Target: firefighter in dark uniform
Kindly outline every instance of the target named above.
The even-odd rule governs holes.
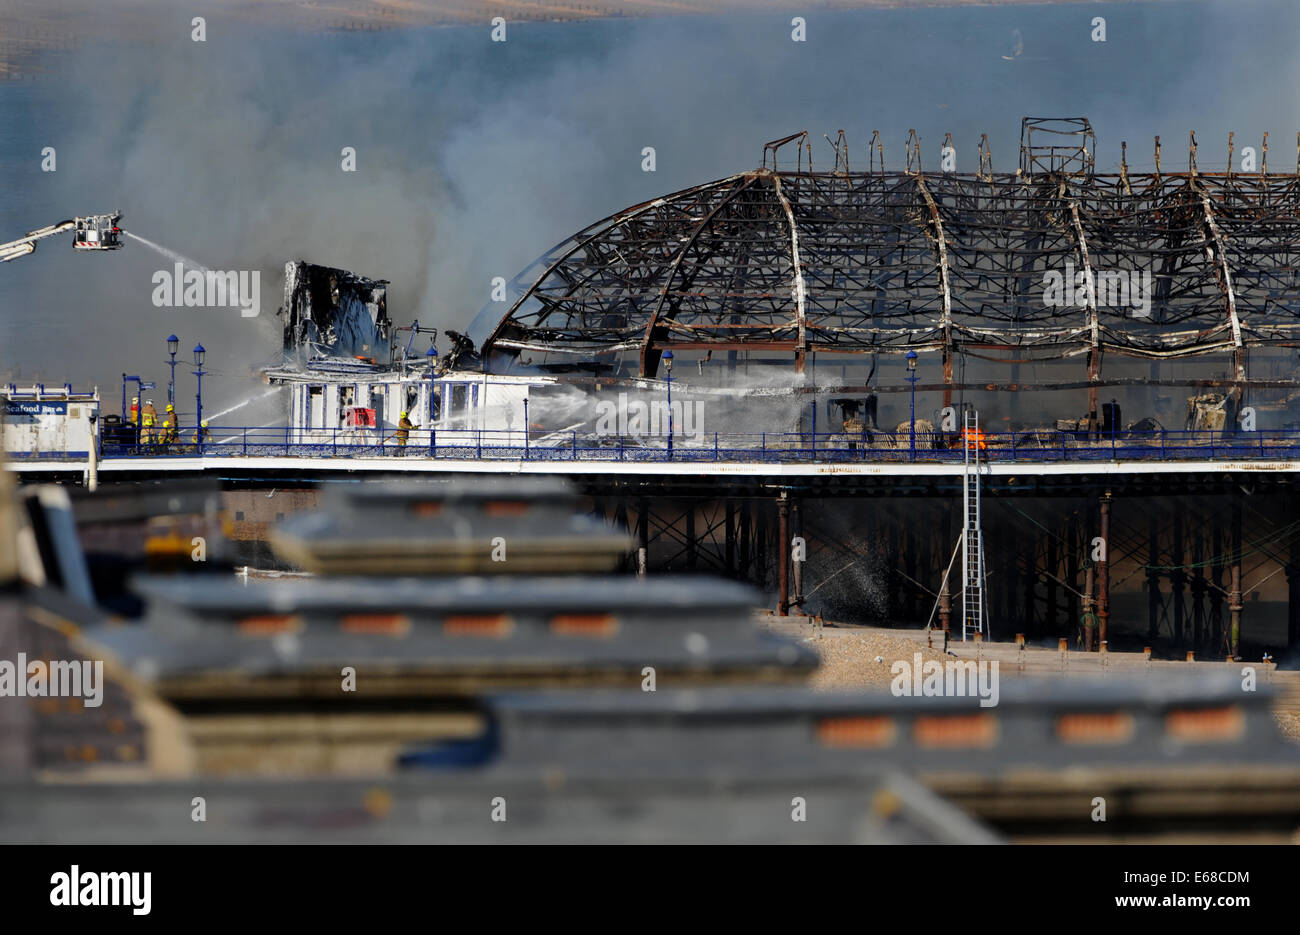
[[[398,430],[395,434],[396,439],[399,446],[404,449],[407,444],[410,430],[415,427],[408,417],[408,412],[402,411],[398,423]]]
[[[166,415],[163,424],[163,428],[162,441],[168,445],[174,445],[178,440],[178,429],[176,413],[173,405],[169,403],[166,407]]]

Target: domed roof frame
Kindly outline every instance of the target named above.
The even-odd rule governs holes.
[[[515,281],[526,285],[483,345],[485,359],[540,354],[566,360],[603,359],[635,352],[641,377],[655,377],[663,350],[729,350],[787,354],[798,371],[810,354],[904,354],[910,349],[941,353],[945,384],[952,385],[954,355],[987,352],[1023,360],[1086,358],[1089,383],[1097,383],[1104,353],[1158,360],[1213,354],[1230,354],[1234,385],[1246,383],[1245,356],[1251,346],[1295,346],[1300,337],[1300,169],[1294,174],[1199,172],[1192,136],[1187,172],[1163,172],[1157,143],[1155,172],[1102,174],[1087,171],[994,173],[983,141],[979,173],[924,172],[913,133],[905,171],[850,172],[837,147],[836,171],[758,169],[676,192],[603,218],[549,251]],[[1148,308],[1114,306],[1117,273],[1149,278]],[[1051,274],[1070,275],[1094,285],[1071,291],[1069,303],[1052,305],[1044,286]]]

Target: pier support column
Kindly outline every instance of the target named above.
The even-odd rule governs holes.
[[[1183,534],[1183,519],[1180,505],[1176,500],[1173,521],[1170,581],[1171,585],[1171,603],[1175,646],[1179,649],[1185,648],[1186,640],[1184,589],[1186,574],[1182,567],[1184,563]]]
[[[1205,610],[1205,594],[1208,587],[1204,571],[1204,541],[1201,528],[1193,532],[1191,561],[1193,568],[1190,584],[1192,599],[1191,619],[1192,623],[1192,647],[1196,652],[1204,654],[1209,648],[1208,644]]]
[[[789,503],[787,494],[783,492],[778,501],[778,602],[777,611],[779,616],[788,616],[789,608],[789,584],[790,540]]]
[[[1289,552],[1285,571],[1288,582],[1287,624],[1287,648],[1291,650],[1300,648],[1300,550],[1294,540]],[[1299,513],[1292,500],[1289,519],[1293,522]]]
[[[724,561],[726,573],[729,577],[736,577],[736,520],[734,502],[729,496],[725,502],[725,550]]]
[[[1109,578],[1110,532],[1111,493],[1107,490],[1100,500],[1100,532],[1103,548],[1097,570],[1098,613],[1098,639],[1103,645],[1108,643],[1109,595]]]
[[[629,517],[628,502],[626,497],[617,497],[614,502],[613,522],[618,528],[632,530],[632,525]],[[625,560],[624,565],[632,570],[636,570],[636,556],[633,552]],[[607,518],[603,503],[598,502],[599,509],[595,513],[602,520]]]
[[[1224,555],[1228,547],[1227,539],[1223,533],[1220,513],[1216,512],[1211,520],[1209,553],[1216,557],[1211,569],[1211,587],[1209,597],[1213,650],[1215,654],[1227,652],[1228,638],[1223,625],[1223,597],[1225,593],[1223,578],[1223,571],[1227,560]]]
[[[1160,535],[1158,503],[1153,501],[1149,518],[1149,543],[1147,576],[1148,602],[1148,619],[1147,646],[1154,646],[1159,634],[1159,622],[1161,607],[1160,578],[1159,566],[1161,557],[1160,548]]]
[[[797,537],[799,541],[799,549],[792,554],[792,591],[791,606],[802,612],[803,591],[802,587],[803,581],[802,573],[807,547],[803,534],[802,511],[799,503],[795,500],[791,505],[792,539]]]
[[[939,565],[939,578],[940,586],[937,611],[940,630],[950,632],[952,611],[951,590],[951,575],[949,563],[952,556],[952,543],[945,535],[939,535],[937,553]],[[950,513],[945,510],[945,521],[940,527],[945,534],[951,532]],[[956,562],[951,562],[955,569]]]
[[[1287,629],[1287,649],[1294,649],[1300,646],[1300,555],[1294,555],[1298,547],[1292,545],[1293,554],[1286,567],[1286,572],[1288,584]]]
[[[1060,576],[1060,563],[1056,538],[1049,536],[1046,539],[1046,557],[1047,575],[1045,579],[1045,630],[1048,635],[1055,635],[1058,631],[1058,580]]]
[[[647,571],[649,516],[649,507],[647,498],[641,498],[638,505],[637,524],[637,575],[644,578]]]
[[[1022,582],[1024,607],[1021,631],[1027,633],[1038,633],[1035,624],[1035,616],[1039,538],[1035,532],[1026,531],[1022,540],[1024,547],[1025,564]]]
[[[944,632],[950,632],[952,610],[951,589],[952,585],[950,565],[956,566],[953,550],[955,542],[952,537],[952,518],[953,512],[951,506],[945,503],[940,505],[940,517],[934,526],[930,551],[931,561],[937,571],[936,583],[938,588],[938,597],[934,610],[937,615],[937,627]]]
[[[751,569],[751,528],[752,508],[748,500],[742,500],[740,507],[739,528],[739,556],[738,573],[741,580],[749,580]]]
[[[1080,632],[1080,621],[1082,610],[1079,595],[1081,588],[1079,577],[1081,568],[1077,548],[1079,537],[1077,520],[1072,516],[1067,522],[1065,539],[1061,546],[1063,560],[1065,567],[1065,580],[1064,597],[1066,609],[1066,622],[1064,633],[1078,639]],[[1063,634],[1059,631],[1049,635],[1058,638]]]
[[[1241,573],[1242,529],[1241,506],[1239,500],[1234,495],[1232,506],[1232,544],[1229,589],[1229,656],[1234,659],[1240,658],[1240,635],[1241,613],[1243,609],[1242,580]]]
[[[917,579],[917,567],[916,556],[918,545],[918,538],[912,523],[905,523],[902,541],[903,556],[901,556],[903,569],[907,577],[906,619],[914,620],[919,616],[918,605],[918,589],[914,583]]]
[[[892,508],[887,505],[883,511],[886,547],[885,581],[887,614],[891,620],[898,620],[904,613],[901,591],[901,578],[900,574],[902,555],[901,538],[899,532],[899,519]]]
[[[693,501],[687,500],[685,506],[685,527],[686,553],[685,558],[687,570],[695,570],[697,566],[698,543],[696,533],[696,514],[697,504]]]
[[[1083,642],[1085,651],[1092,652],[1096,645],[1096,638],[1094,606],[1095,580],[1095,566],[1091,562],[1085,567],[1084,584],[1084,596],[1082,600]]]

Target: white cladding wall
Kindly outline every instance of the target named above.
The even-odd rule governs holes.
[[[93,447],[98,447],[98,397],[89,395],[57,398],[18,395],[13,397],[0,397],[0,435],[3,439],[3,449],[8,457],[16,458],[56,454],[84,457]]]
[[[375,375],[358,375],[357,382],[294,383],[291,396],[291,416],[297,442],[316,443],[344,436],[351,440],[391,440],[404,410],[415,427],[409,438],[411,446],[464,443],[468,433],[482,434],[483,443],[523,444],[524,413],[530,385],[520,382],[499,382],[486,375],[452,375],[436,380],[380,379]],[[374,408],[377,422],[376,430],[346,428],[345,413],[349,407]]]

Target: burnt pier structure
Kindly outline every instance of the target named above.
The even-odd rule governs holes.
[[[597,512],[626,525],[635,538],[626,572],[708,571],[762,585],[775,611],[959,628],[960,581],[945,577],[963,521],[961,451],[967,415],[979,413],[979,460],[989,626],[994,638],[1067,639],[1089,649],[1152,646],[1165,652],[1227,658],[1300,651],[1300,519],[1293,494],[1300,468],[1300,136],[1294,165],[1270,165],[1268,137],[1247,146],[1230,135],[1220,156],[1207,157],[1193,133],[1175,158],[1155,139],[1151,167],[1130,171],[1126,144],[1100,172],[1093,129],[1085,118],[1025,118],[1016,171],[995,171],[986,138],[979,141],[977,172],[958,172],[951,137],[927,165],[916,132],[909,133],[903,159],[888,164],[879,134],[852,156],[842,132],[817,170],[806,132],[767,143],[760,167],[624,209],[585,228],[547,252],[511,283],[508,309],[478,349],[474,365],[493,375],[547,375],[594,403],[632,387],[650,394],[707,390],[694,444],[593,436],[548,424],[532,435],[535,405],[520,443],[484,437],[426,454],[253,452],[236,440],[191,459],[104,461],[104,480],[190,471],[223,477],[232,496],[373,474],[552,473],[577,479]],[[538,440],[557,433],[569,442],[542,448]]]

